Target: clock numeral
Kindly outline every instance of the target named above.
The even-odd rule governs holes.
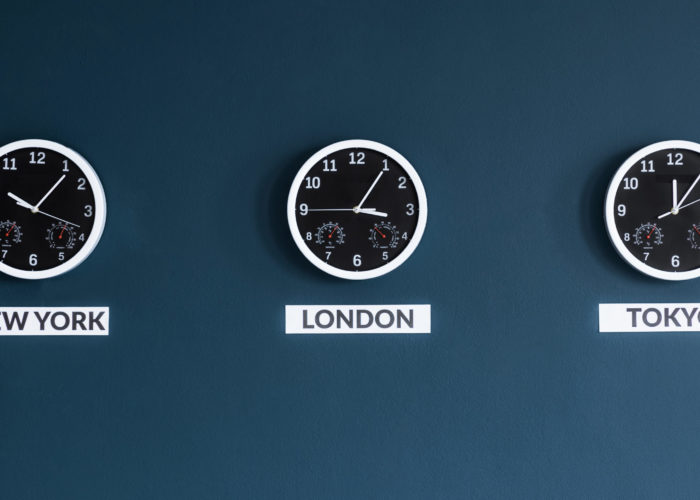
[[[406,214],[407,215],[411,216],[414,215],[415,211],[414,205],[411,203],[409,203],[405,205],[407,209]]]
[[[38,264],[38,259],[36,254],[31,254],[29,257],[29,262],[30,266],[34,267],[35,266]]]
[[[320,177],[314,176],[316,177],[310,177],[310,176],[305,178],[306,182],[306,189],[319,189],[321,185],[321,181]]]
[[[46,154],[43,152],[32,152],[34,151],[30,152],[30,159],[29,163],[32,164],[45,164],[45,160]]]
[[[360,267],[362,263],[360,254],[355,254],[353,257],[353,265],[356,267]]]
[[[311,241],[313,237],[312,233],[311,232],[307,232],[306,235],[306,239],[307,241]]]
[[[644,261],[647,261],[650,254],[649,252],[644,252]]]
[[[81,233],[78,239],[81,241],[85,241],[85,237],[84,233]]]
[[[84,216],[90,218],[88,217],[92,217],[93,213],[93,207],[90,205],[85,205],[84,207],[85,213],[84,211]]]
[[[681,153],[668,153],[667,156],[668,160],[667,165],[673,165],[682,166],[683,164],[683,154]]]
[[[65,257],[64,252],[59,252],[58,255],[58,260],[60,261],[64,261],[65,259]]]
[[[630,238],[630,233],[624,233],[624,241],[630,241],[631,237]]]
[[[671,259],[671,263],[672,267],[677,268],[680,266],[680,259],[678,255],[673,255]]]
[[[644,173],[653,173],[655,172],[654,168],[654,164],[653,160],[642,160],[641,163],[642,169],[641,167],[641,172]]]
[[[407,240],[408,240],[408,237],[407,232],[404,232],[401,237],[402,239]]]
[[[79,178],[78,181],[78,185],[77,190],[86,190],[86,186],[85,188],[86,183],[86,179],[84,178]]]
[[[626,207],[624,204],[620,204],[617,208],[617,212],[618,216],[622,217],[626,215]]]
[[[7,255],[8,251],[7,249],[3,249],[2,252],[2,259],[5,259]]]
[[[639,183],[637,178],[635,177],[631,177],[633,178],[624,178],[623,181],[624,186],[623,187],[624,190],[636,190],[638,187]]]
[[[406,184],[407,179],[403,176],[402,176],[400,177],[399,178],[398,189],[407,189]]]
[[[331,251],[327,251],[325,252],[326,256],[326,257],[327,262],[330,258],[332,254],[332,252]]]
[[[300,215],[305,216],[308,214],[308,205],[304,203],[303,203],[299,205]]]
[[[69,172],[68,164],[68,160],[63,160],[63,167],[62,172],[66,173]]]
[[[326,172],[337,172],[336,164],[335,159],[331,159],[330,162],[328,159],[324,159],[323,162],[324,168],[323,166],[323,171]]]
[[[2,169],[5,170],[17,170],[16,165],[16,159],[14,158],[4,158],[3,161],[3,165]]]
[[[349,164],[352,165],[364,165],[365,163],[365,153],[363,152],[357,152],[357,154],[356,155],[354,151],[349,153],[350,159]]]
[[[382,254],[382,260],[386,261],[389,258],[388,251],[384,251]]]
[[[383,171],[389,171],[388,162],[387,158],[386,160],[385,158],[383,161]]]

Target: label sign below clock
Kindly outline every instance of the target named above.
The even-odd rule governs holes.
[[[429,334],[431,330],[431,305],[286,305],[286,334]]]
[[[0,336],[105,336],[109,334],[109,307],[0,307]]]
[[[641,303],[639,304],[599,304],[599,332],[700,332],[700,303]]]

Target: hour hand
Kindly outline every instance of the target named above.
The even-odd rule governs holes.
[[[23,207],[31,210],[35,207],[24,200],[10,192],[6,194],[11,198],[15,200],[17,204]]]
[[[383,212],[377,211],[374,209],[368,209],[358,208],[356,212],[356,213],[360,213],[365,214],[374,215],[382,217],[387,217],[388,215],[387,213]]]

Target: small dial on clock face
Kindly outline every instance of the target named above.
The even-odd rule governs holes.
[[[370,234],[369,238],[374,248],[382,248],[386,249],[391,248],[396,248],[400,242],[400,238],[398,230],[394,225],[389,222],[380,222],[375,224],[374,224],[370,230]]]
[[[613,179],[607,192],[605,213],[608,232],[613,243],[620,254],[629,264],[648,275],[667,280],[682,280],[700,276],[700,225],[700,144],[684,141],[666,141],[648,146],[631,156],[620,168]]]
[[[423,233],[427,216],[427,203],[424,188],[416,172],[407,160],[396,151],[376,142],[361,140],[350,140],[331,145],[313,155],[303,166],[293,182],[288,201],[288,219],[294,240],[304,255],[315,265],[329,274],[348,279],[364,279],[379,276],[392,270],[404,262],[417,246]]]
[[[319,227],[316,232],[316,243],[326,248],[333,248],[344,243],[344,232],[342,228],[338,223],[328,222]]]
[[[77,266],[96,246],[104,227],[106,207],[103,190],[95,172],[85,159],[75,152],[59,144],[42,140],[24,140],[0,147],[0,257],[0,271],[20,278],[37,279],[59,275]]]

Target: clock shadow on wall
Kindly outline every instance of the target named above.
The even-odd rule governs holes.
[[[585,183],[580,201],[580,225],[584,239],[592,255],[597,255],[600,261],[605,263],[605,271],[620,273],[624,273],[626,277],[645,283],[662,281],[650,277],[640,273],[627,264],[617,252],[606,231],[604,213],[604,205],[607,189],[615,173],[620,167],[638,148],[629,148],[626,152],[618,155],[611,156],[607,161],[603,161],[591,174]]]
[[[257,211],[256,220],[257,227],[276,228],[280,230],[263,231],[261,235],[264,246],[272,251],[282,259],[304,279],[313,279],[319,282],[337,284],[345,281],[320,271],[311,264],[298,249],[294,242],[288,226],[287,217],[287,203],[290,187],[301,166],[315,153],[328,144],[336,141],[330,140],[315,147],[309,147],[303,151],[285,158],[280,158],[280,166],[277,170],[272,183],[262,180],[256,188],[258,195],[257,199],[265,200],[265,210]]]

